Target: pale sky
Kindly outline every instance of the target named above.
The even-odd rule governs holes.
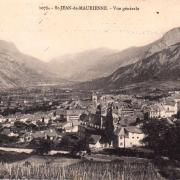
[[[95,48],[106,47],[121,50],[133,46],[139,46],[147,44],[158,39],[167,31],[175,27],[180,27],[180,0],[75,0],[0,0],[0,39],[13,42],[21,52],[37,57],[42,60],[47,61],[55,57],[65,54],[69,54]],[[139,7],[140,11],[116,11],[112,10],[104,11],[59,11],[55,10],[45,11],[38,9],[42,5],[49,5],[50,7],[67,5],[102,5],[110,7],[114,6],[125,7]]]

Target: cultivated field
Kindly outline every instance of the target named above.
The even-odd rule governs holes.
[[[131,163],[124,161],[110,162],[91,162],[87,161],[79,162],[74,164],[62,166],[62,164],[53,163],[37,164],[33,164],[28,161],[27,160],[24,164],[20,163],[6,164],[0,164],[0,178],[15,179],[29,178],[38,179],[49,179],[72,180],[127,180],[164,180],[160,176],[155,170],[155,167],[151,163],[147,162],[140,163],[135,162]]]

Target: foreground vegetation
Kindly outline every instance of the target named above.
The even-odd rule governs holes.
[[[153,150],[156,156],[166,156],[173,159],[180,160],[180,118],[179,118],[180,114],[178,114],[178,120],[174,121],[172,121],[168,119],[164,118],[160,119],[153,118],[155,119],[149,119],[144,122],[142,128],[143,131],[146,136],[145,137],[143,140],[143,142],[146,146],[148,148]]]
[[[98,162],[88,162],[84,161],[79,163],[63,167],[57,164],[43,164],[39,165],[26,162],[23,164],[6,164],[0,163],[0,178],[15,179],[29,178],[38,179],[40,178],[45,179],[52,179],[52,178],[64,180],[67,179],[80,180],[78,179],[85,180],[94,180],[92,179],[101,180],[122,180],[120,179],[131,180],[135,179],[142,180],[160,180],[162,179],[155,170],[154,166],[150,163],[137,163],[135,162],[131,163],[123,161],[111,162],[112,163]]]

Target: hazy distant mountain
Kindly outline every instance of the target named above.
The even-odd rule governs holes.
[[[159,40],[145,47],[148,47],[139,58],[137,56],[138,61],[132,64],[122,67],[118,69],[108,77],[98,79],[85,83],[83,83],[79,86],[82,88],[89,88],[94,89],[98,88],[117,89],[127,85],[144,82],[151,82],[153,87],[153,82],[157,81],[161,82],[168,81],[180,81],[180,28],[175,28],[168,32]]]
[[[99,67],[98,72],[96,66],[98,62],[106,56],[111,55],[109,54],[113,54],[117,51],[115,51],[105,48],[99,48],[101,49],[97,49],[86,51],[79,53],[75,54],[71,54],[55,58],[51,60],[49,64],[50,64],[51,70],[52,70],[58,73],[65,79],[67,79],[77,81],[84,81],[92,79],[99,77],[99,75],[102,75],[102,77],[104,72],[105,74],[105,71],[103,71],[103,67]]]
[[[139,59],[144,53],[148,47],[149,46],[146,46],[142,47],[132,47],[123,51],[120,52],[106,48],[101,48],[70,55],[59,57],[54,59],[50,61],[50,65],[51,69],[60,74],[62,78],[63,78],[76,81],[84,81],[91,80],[96,78],[108,76],[109,75],[114,71],[120,67],[129,64],[133,63],[139,60]]]
[[[62,82],[57,76],[52,73],[48,71],[48,66],[43,62],[38,59],[22,54],[15,46],[15,45],[9,42],[4,41],[0,41],[0,89],[3,89],[17,87],[23,86],[36,85],[59,82],[62,83]]]

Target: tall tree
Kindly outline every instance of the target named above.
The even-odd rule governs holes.
[[[105,131],[107,142],[109,145],[110,145],[113,139],[114,133],[113,117],[112,114],[112,105],[108,105],[107,113],[106,118],[106,126],[105,124],[106,128]]]
[[[101,126],[101,106],[100,103],[97,107],[96,112],[96,123],[94,124]]]
[[[153,118],[155,119],[150,119],[149,121],[145,121],[142,127],[142,129],[145,135],[146,135],[144,139],[143,138],[143,143],[144,143],[150,148],[154,150],[157,155],[165,154],[171,157],[177,156],[176,157],[180,155],[180,124],[171,122],[167,119],[157,119]]]

